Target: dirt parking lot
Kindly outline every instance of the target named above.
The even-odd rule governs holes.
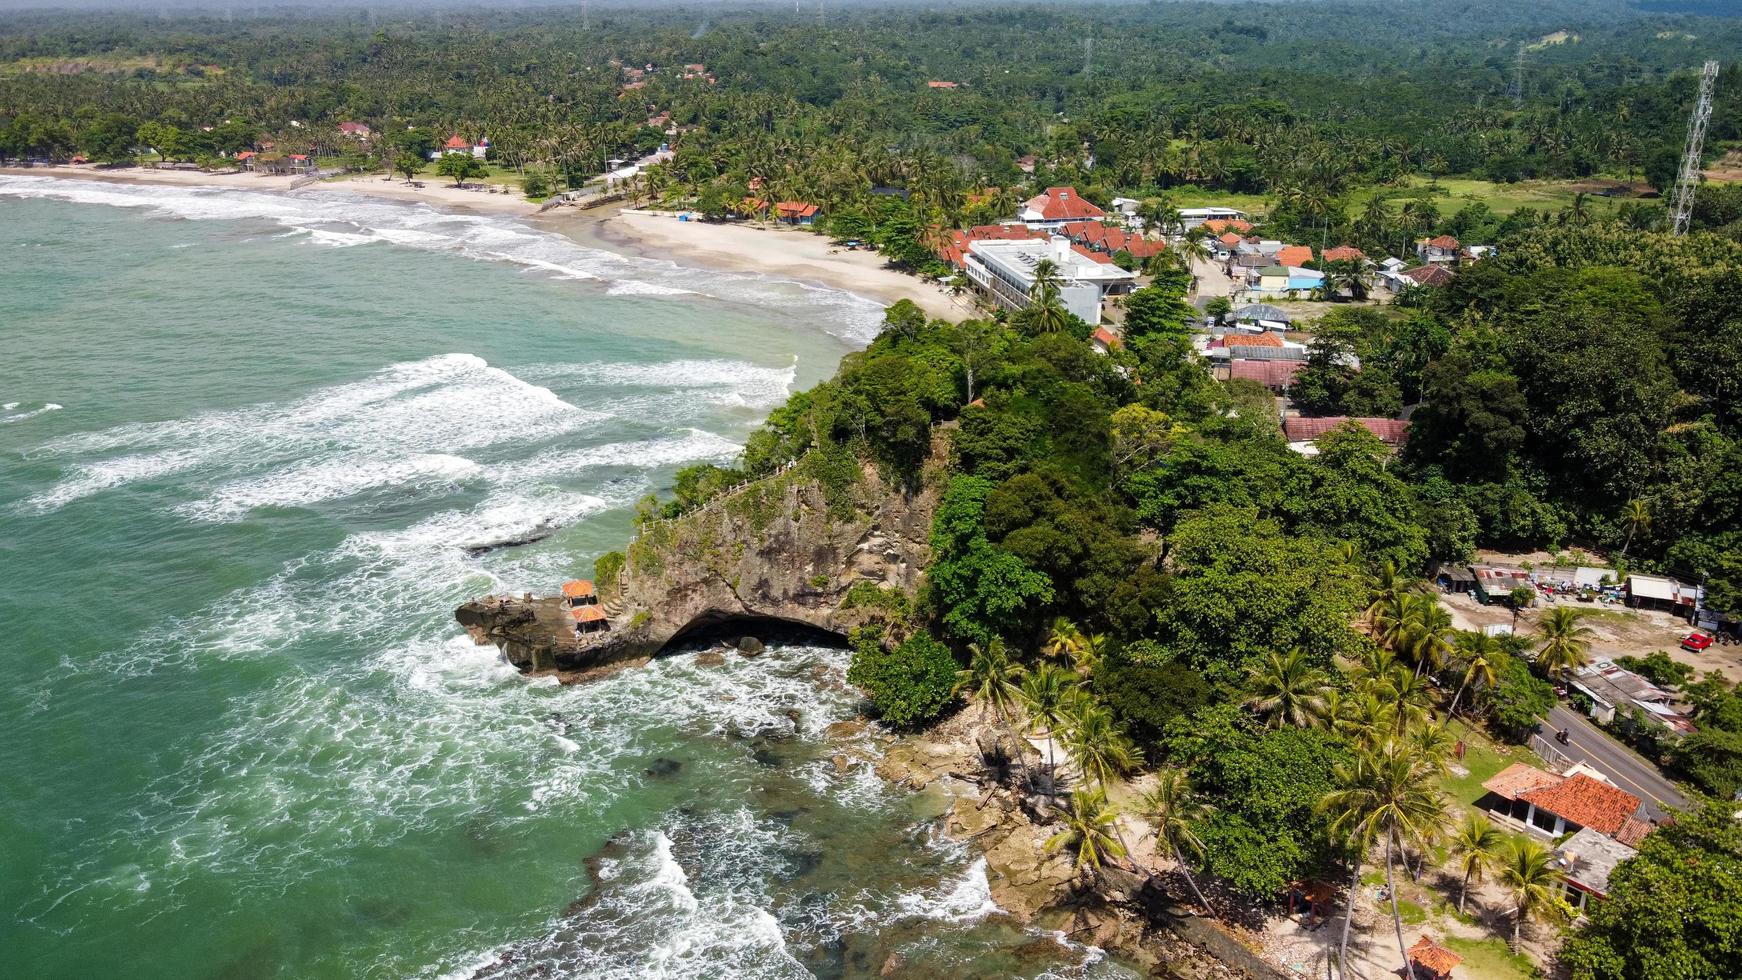
[[[1537,606],[1519,613],[1516,630],[1521,633],[1531,633],[1546,610],[1562,604],[1589,611],[1584,623],[1594,632],[1589,650],[1593,661],[1624,656],[1642,657],[1661,650],[1675,660],[1695,667],[1700,675],[1715,669],[1732,684],[1742,681],[1742,646],[1713,646],[1697,655],[1680,648],[1681,639],[1691,631],[1686,622],[1670,613],[1631,609],[1621,605],[1539,597]],[[1439,594],[1457,628],[1474,631],[1488,625],[1513,623],[1512,610],[1500,605],[1484,606],[1465,593]]]

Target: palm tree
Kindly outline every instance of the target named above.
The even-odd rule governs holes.
[[[1590,639],[1595,633],[1581,622],[1585,611],[1571,607],[1561,606],[1549,610],[1539,622],[1538,633],[1543,642],[1537,661],[1550,676],[1583,667],[1590,662],[1588,651]]]
[[[1447,711],[1448,720],[1454,716],[1456,707],[1466,690],[1470,690],[1473,696],[1483,690],[1491,690],[1497,686],[1498,680],[1491,658],[1502,650],[1500,644],[1495,637],[1479,632],[1463,632],[1458,635],[1456,642],[1457,655],[1465,664],[1462,681]]]
[[[1425,595],[1415,607],[1416,617],[1409,634],[1410,651],[1417,661],[1416,672],[1418,678],[1427,666],[1432,665],[1436,670],[1450,651],[1455,633],[1450,614],[1432,597]]]
[[[1433,786],[1433,769],[1415,758],[1412,751],[1394,740],[1387,740],[1369,750],[1358,753],[1352,764],[1336,768],[1337,787],[1321,801],[1321,808],[1332,815],[1331,833],[1346,837],[1355,856],[1348,917],[1345,922],[1339,954],[1342,975],[1347,976],[1346,951],[1354,898],[1359,884],[1361,856],[1374,841],[1385,842],[1386,876],[1404,975],[1410,975],[1409,957],[1404,940],[1393,871],[1394,863],[1403,843],[1423,840],[1444,811],[1444,803]]]
[[[1372,619],[1373,635],[1384,647],[1394,652],[1406,648],[1410,635],[1418,616],[1418,606],[1426,598],[1409,592],[1404,592],[1380,601]]]
[[[1124,857],[1126,850],[1112,830],[1116,817],[1102,790],[1079,786],[1071,795],[1070,808],[1061,812],[1065,828],[1047,840],[1045,846],[1049,854],[1067,846],[1074,848],[1073,867],[1080,874],[1092,873],[1109,860]]]
[[[1515,904],[1514,926],[1511,942],[1515,948],[1519,942],[1524,921],[1531,917],[1547,918],[1558,917],[1562,904],[1559,894],[1566,875],[1556,866],[1554,853],[1530,837],[1518,836],[1512,838],[1509,844],[1501,853],[1497,880],[1510,894]]]
[[[1033,279],[1030,289],[1030,299],[1037,299],[1043,294],[1050,290],[1055,292],[1062,284],[1057,264],[1052,259],[1042,259],[1036,263],[1033,272]]]
[[[1099,667],[1107,646],[1107,637],[1103,634],[1084,635],[1072,655],[1073,667],[1079,675],[1085,678],[1092,676],[1095,670]]]
[[[1650,508],[1646,501],[1638,498],[1634,498],[1628,502],[1623,512],[1623,516],[1628,524],[1628,534],[1620,553],[1624,558],[1636,533],[1649,527],[1651,522]]]
[[[1054,619],[1051,625],[1046,643],[1042,647],[1042,653],[1061,661],[1073,657],[1085,639],[1083,633],[1069,618],[1061,616]]]
[[[1316,727],[1324,719],[1327,707],[1324,695],[1329,686],[1327,674],[1309,664],[1303,651],[1296,648],[1281,656],[1272,651],[1262,664],[1248,668],[1247,675],[1252,694],[1245,701],[1246,706],[1265,718],[1267,727],[1282,727],[1289,724],[1298,727]]]
[[[1481,882],[1484,873],[1498,863],[1505,837],[1485,816],[1473,812],[1468,814],[1453,833],[1448,842],[1462,880],[1459,893],[1458,912],[1464,913],[1468,888],[1472,881]]]
[[[1103,789],[1141,763],[1141,753],[1117,726],[1110,712],[1089,699],[1074,699],[1064,739],[1065,748],[1083,779]]]
[[[1445,724],[1429,721],[1407,730],[1407,741],[1411,750],[1416,753],[1418,761],[1437,770],[1443,776],[1448,770],[1449,761],[1457,740]]]
[[[1140,804],[1142,812],[1154,822],[1157,843],[1166,847],[1186,878],[1199,903],[1213,915],[1214,910],[1200,890],[1183,855],[1187,850],[1201,858],[1204,850],[1202,843],[1190,826],[1191,822],[1202,810],[1202,806],[1195,800],[1188,776],[1180,769],[1166,768],[1157,772],[1157,786],[1142,797]]]
[[[995,638],[983,647],[976,643],[969,643],[970,662],[968,667],[958,671],[954,694],[972,693],[1001,724],[1006,724],[1020,710],[1021,690],[1020,686],[1025,670],[1021,665],[1010,661],[1005,644],[1001,639]]]
[[[1421,721],[1428,715],[1429,695],[1428,685],[1419,674],[1411,671],[1399,664],[1394,666],[1390,674],[1378,686],[1381,695],[1391,706],[1395,723],[1394,730],[1399,736],[1410,726]]]
[[[1034,315],[1034,326],[1041,333],[1057,333],[1065,330],[1069,322],[1070,315],[1063,302],[1058,287],[1052,285],[1040,290],[1037,283],[1037,293],[1031,302],[1030,308]]]
[[[1060,666],[1044,662],[1022,678],[1020,693],[1029,721],[1029,733],[1047,738],[1049,776],[1057,771],[1053,747],[1059,732],[1067,726],[1072,692],[1076,685],[1076,678]]]

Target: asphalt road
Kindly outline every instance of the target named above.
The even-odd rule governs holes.
[[[1619,787],[1641,798],[1645,816],[1658,822],[1668,816],[1668,807],[1685,807],[1686,799],[1656,768],[1605,734],[1586,718],[1563,705],[1556,705],[1545,720],[1543,736],[1553,747],[1571,760],[1585,762],[1608,777]],[[1562,728],[1570,732],[1569,745],[1561,745],[1553,736]]]

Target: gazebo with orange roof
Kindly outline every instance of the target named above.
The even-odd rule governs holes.
[[[597,598],[596,590],[593,582],[589,580],[571,580],[564,583],[561,588],[562,595],[572,607],[596,602]]]
[[[603,609],[595,605],[587,605],[574,608],[570,611],[576,622],[576,632],[586,632],[598,629],[602,630],[608,628],[608,622],[607,617]]]
[[[1434,942],[1424,933],[1408,951],[1409,961],[1416,977],[1426,980],[1450,980],[1453,970],[1462,962],[1462,956]]]

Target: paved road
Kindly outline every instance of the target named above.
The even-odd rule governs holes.
[[[1656,768],[1600,730],[1585,717],[1562,705],[1557,705],[1550,712],[1544,726],[1544,736],[1552,747],[1574,761],[1586,762],[1613,780],[1616,785],[1641,798],[1645,815],[1651,819],[1660,821],[1667,816],[1667,808],[1686,806],[1686,799]],[[1564,746],[1553,739],[1554,733],[1564,728],[1570,731],[1570,744]]]

